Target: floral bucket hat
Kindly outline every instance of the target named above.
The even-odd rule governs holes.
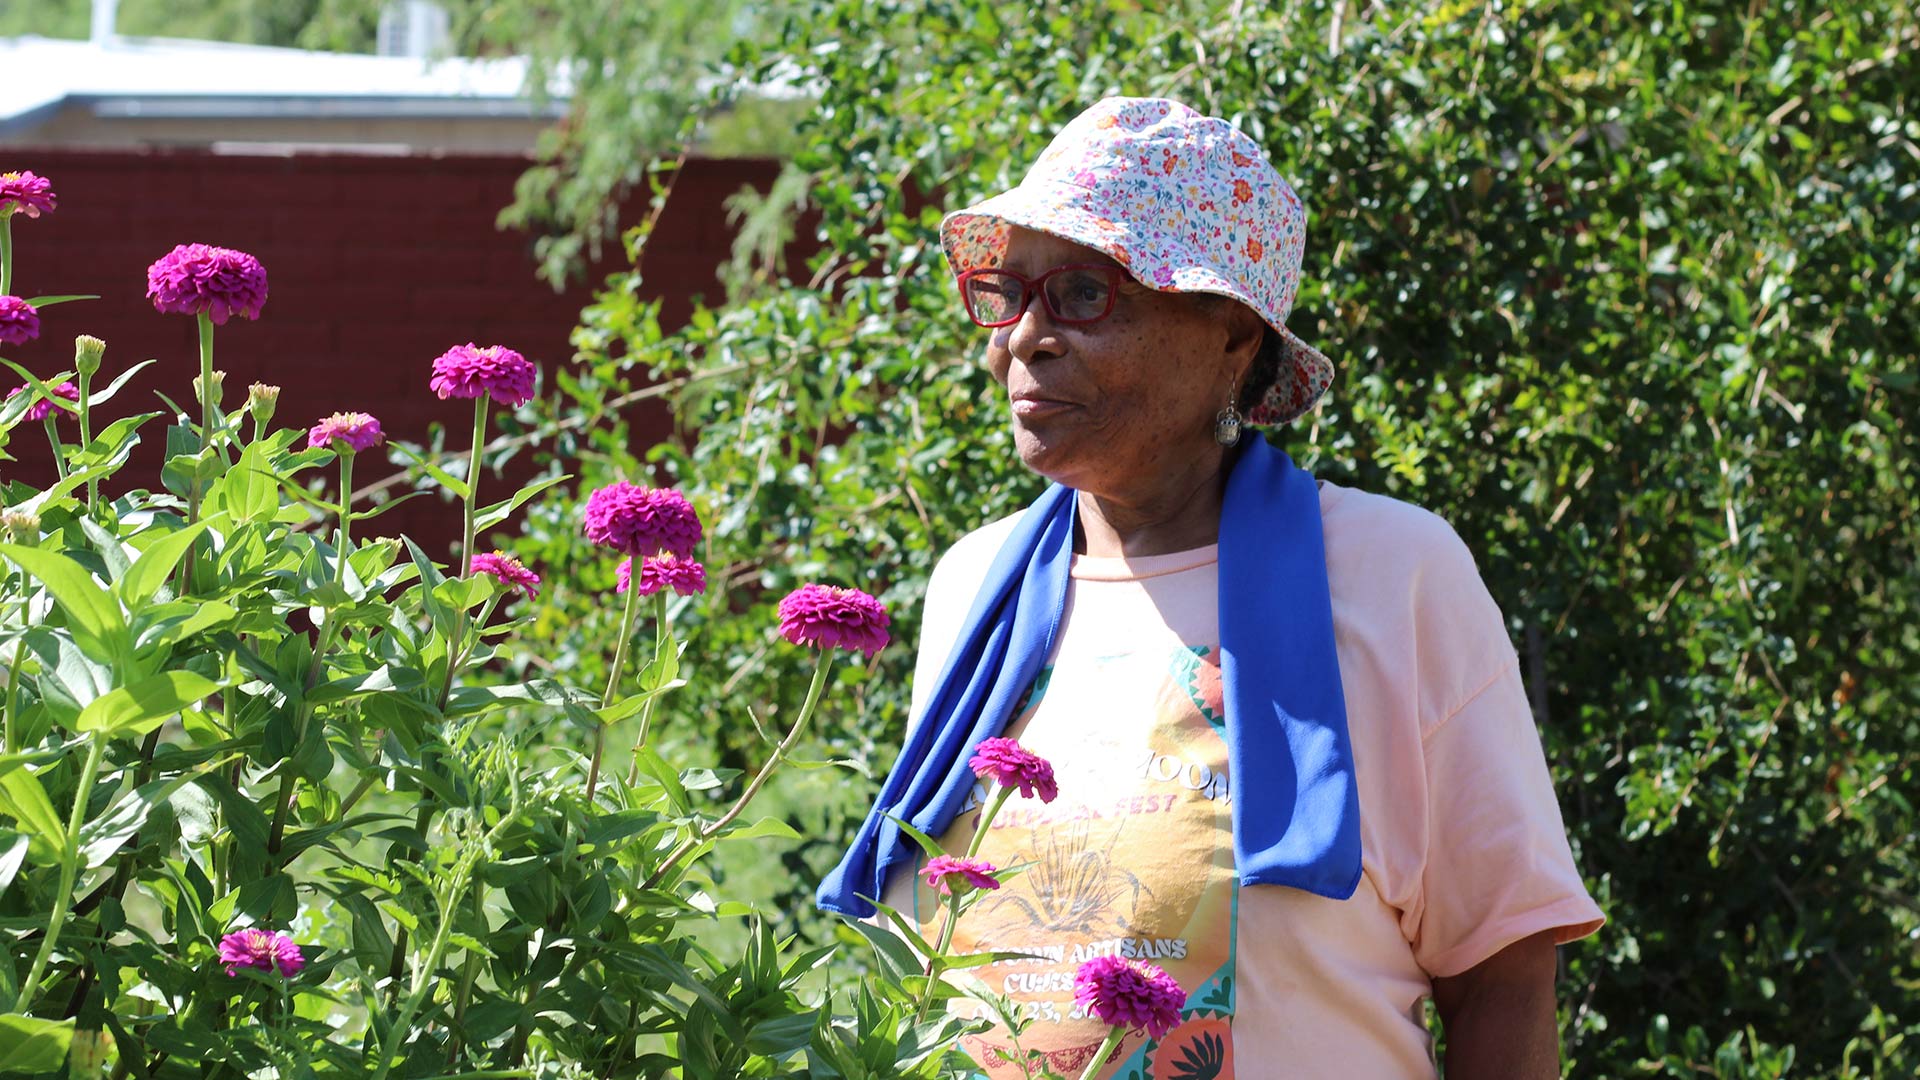
[[[1267,427],[1287,423],[1309,410],[1332,382],[1332,361],[1287,330],[1285,323],[1297,295],[1307,214],[1300,199],[1253,139],[1230,124],[1170,100],[1113,97],[1098,101],[1063,128],[1017,187],[945,217],[941,225],[942,244],[954,274],[1002,263],[1011,225],[1053,235],[1108,254],[1142,284],[1161,291],[1221,294],[1249,306],[1282,336],[1286,347],[1275,384],[1249,414],[1246,422]]]

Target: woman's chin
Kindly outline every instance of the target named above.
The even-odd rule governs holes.
[[[1028,427],[1016,419],[1013,426],[1014,442],[1023,464],[1031,471],[1052,481],[1072,486],[1072,478],[1085,464],[1084,441],[1068,437],[1066,432],[1053,429],[1051,425]]]

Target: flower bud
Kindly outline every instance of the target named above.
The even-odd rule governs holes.
[[[280,386],[258,383],[254,383],[249,386],[249,409],[257,424],[264,428],[270,421],[277,407],[277,400],[281,390]]]
[[[75,339],[75,365],[77,372],[90,377],[100,369],[105,349],[104,341],[90,335],[78,335]]]
[[[0,513],[0,530],[4,530],[10,537],[28,536],[37,539],[40,527],[40,519],[37,514],[27,511],[10,509]]]
[[[213,370],[212,375],[213,384],[210,400],[202,384],[201,376],[195,376],[193,380],[193,389],[197,400],[204,406],[210,405],[217,408],[222,398],[225,372],[221,370]]]

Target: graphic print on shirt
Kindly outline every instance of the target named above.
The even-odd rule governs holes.
[[[1229,783],[1217,649],[1198,646],[1066,661],[1045,671],[1017,720],[1003,733],[1053,762],[1060,794],[1051,804],[1017,797],[1004,804],[978,854],[998,867],[1025,865],[1026,870],[980,900],[960,922],[952,944],[956,952],[1007,950],[1035,954],[1042,959],[1003,961],[955,974],[1011,998],[1036,1019],[1020,1040],[1020,1052],[1040,1051],[1055,1071],[1077,1078],[1106,1034],[1106,1027],[1074,1005],[1073,975],[1083,961],[1107,954],[1140,959],[1162,966],[1189,992],[1182,1023],[1159,1042],[1131,1034],[1099,1075],[1120,1080],[1227,1080],[1234,1075],[1231,1033],[1235,904]],[[1005,1029],[996,1029],[962,1043],[991,1080],[1024,1077]],[[977,827],[986,790],[982,784],[941,841],[949,851],[964,850]],[[923,883],[916,886],[915,916],[930,941],[940,932],[944,909]],[[954,1011],[977,1016],[982,1007],[962,999]]]

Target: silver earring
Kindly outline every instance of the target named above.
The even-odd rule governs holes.
[[[1217,443],[1224,447],[1233,447],[1240,441],[1244,419],[1230,398],[1225,408],[1216,415],[1214,436]]]

